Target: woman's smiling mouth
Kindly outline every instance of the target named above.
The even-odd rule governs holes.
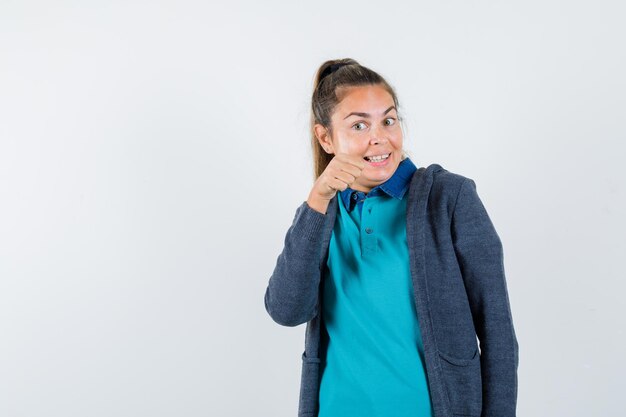
[[[365,156],[364,159],[369,162],[370,165],[375,166],[381,166],[386,164],[390,157],[391,153],[387,153],[387,154],[378,155],[374,156]]]

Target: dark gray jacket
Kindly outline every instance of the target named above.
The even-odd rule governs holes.
[[[475,182],[471,179],[446,170],[437,163],[418,169],[412,177],[408,193],[406,229],[414,294],[424,348],[426,369],[433,406],[434,417],[464,416],[489,417],[512,417],[516,415],[517,389],[518,345],[512,319],[505,276],[501,241],[477,193]],[[338,193],[330,202],[326,215],[314,210],[305,201],[296,211],[293,222],[286,234],[284,246],[265,292],[265,308],[274,321],[285,326],[295,326],[306,323],[298,417],[318,416],[320,362],[321,288],[338,201]]]

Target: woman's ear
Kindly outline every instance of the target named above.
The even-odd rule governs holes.
[[[314,128],[316,137],[324,151],[329,154],[333,154],[334,152],[332,142],[328,130],[323,125],[319,124],[315,124]]]

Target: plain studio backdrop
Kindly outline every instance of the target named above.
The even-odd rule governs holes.
[[[418,168],[433,163],[472,178],[504,244],[507,283],[520,350],[518,412],[520,416],[617,416],[623,414],[624,335],[625,176],[626,57],[623,3],[616,1],[564,1],[312,2],[90,1],[21,2],[6,0],[0,4],[0,413],[1,417],[296,416],[305,325],[289,328],[275,324],[264,309],[263,295],[297,207],[307,198],[313,179],[308,127],[310,98],[315,69],[326,59],[351,57],[379,72],[396,88],[405,120],[404,142]]]

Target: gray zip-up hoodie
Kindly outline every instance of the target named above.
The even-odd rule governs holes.
[[[409,260],[415,299],[424,348],[425,362],[434,417],[464,416],[487,417],[514,417],[516,413],[517,391],[518,344],[513,324],[504,270],[503,249],[500,239],[477,193],[475,182],[469,178],[446,170],[437,163],[415,171],[409,187],[406,218],[407,241],[410,256]],[[265,308],[274,321],[285,326],[296,326],[307,322],[303,355],[298,417],[317,417],[319,408],[320,348],[321,305],[323,298],[321,291],[329,244],[339,202],[338,194],[330,201],[326,215],[314,210],[305,202],[297,208],[293,222],[286,234],[283,250],[278,257],[264,296]]]

